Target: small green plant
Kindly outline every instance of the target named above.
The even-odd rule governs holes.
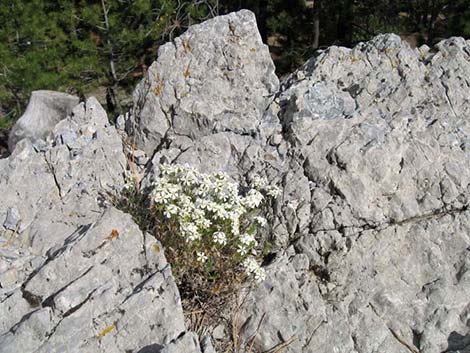
[[[232,293],[235,286],[251,279],[257,282],[263,281],[266,275],[264,270],[260,265],[264,249],[269,248],[267,243],[259,238],[260,229],[267,226],[267,220],[260,215],[268,199],[277,197],[280,193],[280,188],[268,184],[266,180],[256,175],[252,180],[252,186],[243,189],[224,173],[204,174],[189,166],[177,165],[161,165],[159,174],[147,191],[141,192],[135,188],[135,183],[131,178],[125,189],[126,208],[132,212],[139,223],[144,224],[147,231],[151,231],[162,244],[167,258],[170,263],[183,297],[198,296],[203,302],[205,297],[227,293]],[[131,202],[137,202],[141,206],[131,206]]]

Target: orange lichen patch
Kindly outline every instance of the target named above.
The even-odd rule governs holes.
[[[154,90],[154,94],[158,96],[159,95],[162,93],[163,88],[163,84],[161,83],[157,84],[157,85]]]
[[[164,86],[163,80],[161,79],[159,74],[157,74],[155,78],[155,81],[156,85],[153,91],[154,94],[158,96],[159,95],[162,93]]]
[[[116,239],[119,235],[119,234],[118,230],[114,229],[112,229],[111,233],[108,235],[106,239],[111,240]]]
[[[102,331],[99,333],[97,337],[100,338],[104,337],[106,335],[116,328],[116,326],[117,325],[113,324],[107,327]]]
[[[183,74],[185,78],[189,77],[190,73],[189,68],[190,68],[190,64],[188,64],[186,69],[183,73]]]

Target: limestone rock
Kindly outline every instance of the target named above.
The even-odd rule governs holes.
[[[39,140],[45,140],[52,129],[57,123],[71,113],[72,108],[76,106],[79,101],[78,97],[59,92],[41,90],[32,92],[26,111],[17,121],[10,132],[8,143],[10,152],[13,151],[18,141],[24,138],[29,138],[33,143]]]
[[[0,160],[0,192],[2,196],[0,212],[3,228],[0,232],[0,352],[135,352],[150,344],[167,345],[185,331],[182,310],[178,291],[160,246],[154,238],[142,233],[131,217],[111,207],[107,199],[107,193],[116,191],[123,187],[126,162],[121,139],[115,128],[110,125],[103,109],[93,97],[74,108],[70,116],[56,124],[51,130],[51,142],[42,152],[35,149],[28,138],[21,140],[10,157]]]
[[[248,339],[265,314],[256,343],[259,350],[267,350],[295,337],[286,348],[285,352],[420,352],[467,351],[470,334],[468,323],[468,297],[470,289],[465,274],[469,265],[469,155],[466,147],[469,134],[470,96],[465,78],[470,74],[470,41],[454,38],[443,41],[423,57],[423,50],[413,50],[396,35],[381,35],[352,49],[332,47],[310,61],[283,83],[278,101],[269,108],[279,112],[291,154],[296,161],[285,173],[284,197],[309,202],[303,218],[307,223],[305,227],[300,226],[298,203],[279,212],[279,224],[286,225],[292,247],[278,254],[266,282],[249,296],[242,323],[244,339]],[[310,197],[305,197],[308,184]]]
[[[267,46],[263,44],[257,28],[254,14],[245,10],[224,16],[220,16],[189,28],[187,32],[175,40],[160,47],[157,60],[150,67],[147,76],[138,86],[134,94],[133,122],[129,130],[138,147],[151,155],[157,147],[174,135],[196,138],[216,132],[230,131],[242,135],[254,134],[258,128],[263,112],[278,89],[278,82]]]
[[[470,95],[467,82],[470,75],[470,41],[453,37],[431,48],[412,49],[396,35],[382,35],[352,48],[329,47],[287,78],[279,87],[267,49],[260,40],[253,13],[242,11],[196,25],[180,37],[162,47],[145,80],[135,89],[133,114],[119,119],[119,129],[126,127],[126,138],[141,150],[130,153],[142,166],[142,188],[149,185],[163,163],[188,163],[205,172],[224,171],[243,184],[260,174],[284,189],[267,216],[270,225],[265,234],[275,245],[265,264],[268,277],[259,287],[240,293],[244,304],[238,314],[239,342],[258,351],[374,353],[416,353],[465,352],[470,349],[470,215],[469,211],[470,183]],[[68,118],[52,124],[44,141],[20,140],[9,159],[0,159],[0,225],[0,346],[2,351],[173,352],[213,352],[209,335],[200,340],[184,327],[181,304],[169,267],[156,241],[140,231],[130,217],[110,206],[103,194],[123,187],[126,162],[120,134],[109,123],[97,100],[91,99],[75,107]]]

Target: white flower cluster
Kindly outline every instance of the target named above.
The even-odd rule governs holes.
[[[260,267],[259,263],[252,257],[248,257],[243,261],[243,265],[247,274],[249,275],[253,275],[256,281],[261,282],[265,280],[266,278],[266,273],[264,269]]]
[[[128,191],[132,190],[135,186],[136,182],[135,178],[130,171],[126,171],[124,177],[125,183],[123,187],[124,190]]]
[[[253,188],[248,191],[245,196],[240,195],[238,184],[230,181],[227,175],[223,173],[209,174],[200,173],[192,167],[180,165],[161,165],[161,176],[153,183],[150,195],[155,209],[175,225],[176,229],[186,242],[194,246],[197,262],[204,264],[208,259],[208,255],[215,257],[213,249],[220,251],[226,247],[232,248],[241,258],[248,273],[252,274],[259,280],[264,278],[263,271],[252,257],[246,258],[258,244],[255,238],[256,229],[255,225],[266,226],[267,222],[265,218],[259,216],[254,218],[254,224],[247,224],[248,213],[259,208],[266,196],[277,197],[280,193],[279,187],[267,185],[267,181],[257,176],[253,179]]]
[[[266,178],[263,178],[256,174],[257,175],[254,175],[252,179],[252,183],[253,187],[259,191],[263,191],[267,194],[265,195],[275,198],[277,198],[282,192],[280,188],[274,185],[269,185],[269,184]]]

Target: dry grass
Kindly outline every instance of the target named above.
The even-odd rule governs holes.
[[[257,347],[256,340],[259,335],[262,331],[262,327],[266,320],[266,314],[263,314],[257,325],[255,332],[247,339],[241,338],[241,329],[240,314],[252,289],[254,289],[254,285],[246,285],[240,288],[245,294],[240,302],[240,293],[232,295],[231,297],[221,301],[218,311],[212,312],[204,310],[195,310],[187,315],[188,320],[188,328],[196,332],[201,336],[207,334],[207,327],[222,323],[228,329],[229,333],[223,341],[213,341],[215,351],[223,353],[282,353],[297,339],[294,335],[287,340],[278,344],[267,350],[262,350]]]

